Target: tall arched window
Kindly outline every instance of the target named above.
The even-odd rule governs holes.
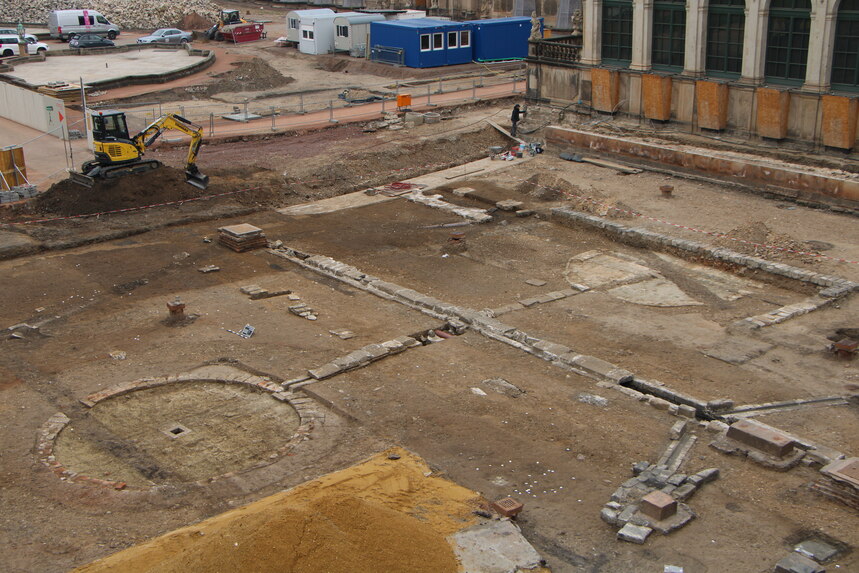
[[[854,88],[859,87],[859,0],[841,0],[837,16],[832,68],[831,84]]]
[[[628,65],[631,60],[632,52],[632,31],[633,9],[632,0],[603,0],[601,58],[604,63]]]
[[[765,67],[766,80],[803,82],[805,78],[810,30],[810,0],[772,0],[769,13]]]
[[[707,33],[706,69],[708,74],[734,77],[739,75],[742,69],[743,38],[745,21],[744,11],[745,7],[745,0],[710,0],[708,11]]]
[[[684,65],[685,44],[686,11],[685,0],[658,0],[654,4],[653,19],[652,67],[657,68],[681,71]]]

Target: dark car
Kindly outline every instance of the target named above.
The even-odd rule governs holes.
[[[82,34],[76,36],[69,41],[69,47],[83,49],[87,48],[108,47],[115,47],[115,43],[111,40],[97,34]]]
[[[148,43],[158,43],[183,44],[192,41],[193,35],[192,33],[173,28],[163,28],[155,31],[149,35],[138,39],[137,43],[143,44]]]

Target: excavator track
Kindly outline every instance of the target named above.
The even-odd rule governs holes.
[[[105,179],[115,179],[126,175],[146,172],[161,168],[162,162],[155,160],[143,160],[132,164],[113,166],[102,166],[98,176]]]

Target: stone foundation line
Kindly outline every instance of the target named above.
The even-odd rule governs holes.
[[[769,326],[824,307],[859,290],[859,284],[840,277],[814,272],[721,248],[716,248],[694,241],[672,237],[639,227],[630,227],[588,214],[563,207],[551,209],[552,220],[566,226],[579,225],[599,229],[620,242],[634,246],[665,251],[679,251],[685,255],[690,254],[751,269],[757,269],[772,275],[806,283],[822,288],[817,295],[761,315],[750,317],[737,321],[737,325],[753,329]]]
[[[437,319],[443,320],[461,331],[469,327],[483,335],[548,361],[557,366],[597,380],[597,386],[613,389],[641,401],[646,401],[653,407],[687,419],[703,418],[709,430],[715,433],[725,433],[729,426],[722,421],[723,414],[734,407],[733,401],[724,399],[703,401],[673,390],[658,381],[639,378],[629,371],[593,356],[579,354],[569,347],[534,337],[493,317],[493,311],[486,312],[451,304],[365,273],[355,267],[322,255],[314,255],[284,246],[269,249],[270,253],[313,271],[384,299],[396,302]],[[807,450],[820,450],[824,461],[830,457],[827,453],[844,457],[840,452],[802,440],[796,440]],[[327,365],[317,369],[317,374],[325,377]],[[309,377],[290,381],[296,383],[295,388]],[[332,368],[341,368],[337,363],[329,363]]]

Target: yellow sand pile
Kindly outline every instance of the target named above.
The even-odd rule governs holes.
[[[430,468],[419,458],[399,448],[375,456],[362,463],[209,519],[193,526],[186,527],[79,568],[79,572],[121,571],[125,573],[160,572],[276,571],[281,572],[428,572],[436,573],[458,571],[457,559],[444,537],[476,522],[472,512],[481,500],[476,493],[439,477],[429,476]],[[402,456],[396,460],[387,459],[390,454]]]

